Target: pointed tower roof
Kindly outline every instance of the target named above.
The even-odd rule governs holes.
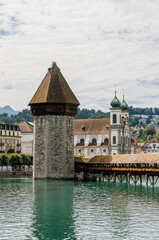
[[[121,107],[123,111],[128,111],[129,110],[129,106],[128,105],[125,101],[124,97],[126,96],[123,94],[123,100],[121,104]]]
[[[35,93],[29,104],[31,107],[31,112],[34,116],[39,115],[45,115],[49,114],[56,115],[67,115],[74,116],[77,112],[77,106],[80,104],[69,86],[66,81],[55,62],[52,65],[52,67],[48,69],[48,72],[41,83],[39,87]]]
[[[56,64],[57,63],[53,63],[51,68],[48,69],[48,72],[41,83],[39,87],[35,93],[29,104],[30,105],[34,104],[47,103],[63,103],[79,105],[79,102],[70,88],[65,79],[60,71],[60,70]]]
[[[114,108],[120,108],[121,107],[121,103],[117,97],[116,94],[116,89],[115,91],[115,96],[113,100],[111,101],[110,105]]]

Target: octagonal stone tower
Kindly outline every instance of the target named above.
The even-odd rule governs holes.
[[[31,108],[31,112],[34,117],[34,158],[33,162],[34,166],[33,177],[36,178],[52,178],[69,179],[74,177],[74,117],[77,112],[77,108],[79,103],[60,71],[60,70],[54,62],[51,68],[49,68],[47,73],[34,95],[29,104]]]

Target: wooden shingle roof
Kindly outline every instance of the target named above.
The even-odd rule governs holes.
[[[48,72],[41,83],[39,87],[35,93],[29,104],[30,105],[39,104],[43,104],[47,103],[56,104],[62,103],[63,104],[68,104],[79,105],[79,103],[77,99],[67,83],[65,79],[56,64],[57,63],[53,63],[52,67],[48,69]]]

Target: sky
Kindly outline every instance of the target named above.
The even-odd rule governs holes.
[[[52,62],[56,62],[66,80],[80,102],[80,108],[86,108],[107,111],[114,96],[115,85],[116,85],[118,98],[122,100],[123,88],[125,93],[125,99],[129,105],[136,107],[159,107],[159,0],[153,0],[66,0],[0,0],[0,106],[9,105],[16,110],[21,110],[28,107],[28,104],[45,75]]]

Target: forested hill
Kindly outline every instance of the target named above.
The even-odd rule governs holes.
[[[100,110],[96,111],[92,109],[93,110],[83,109],[78,108],[78,113],[75,117],[75,119],[80,119],[97,118],[108,118],[110,117],[110,113],[108,112],[103,112]],[[131,106],[130,105],[129,111],[130,115],[159,115],[159,108],[134,108]]]
[[[0,122],[2,123],[11,124],[15,124],[25,121],[29,122],[33,122],[33,116],[31,115],[29,110],[28,109],[24,109],[24,110],[21,111],[23,112],[20,112],[16,115],[7,116],[9,115],[6,113],[0,114]]]
[[[24,121],[33,122],[33,118],[28,109],[24,109],[16,115],[12,115],[10,116],[6,113],[0,114],[0,122],[2,122],[8,124],[16,124]],[[104,118],[108,118],[110,117],[110,113],[108,112],[104,112],[100,110],[97,111],[93,109],[91,110],[86,109],[82,109],[78,108],[78,113],[75,117],[75,119],[91,119]],[[132,105],[129,109],[130,115],[159,115],[159,108],[133,108]]]

